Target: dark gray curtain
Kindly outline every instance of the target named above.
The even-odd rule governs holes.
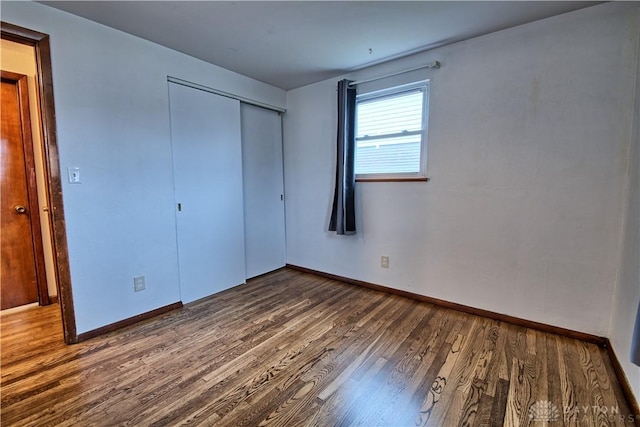
[[[336,179],[332,213],[329,226],[329,231],[334,231],[339,235],[352,235],[356,233],[355,214],[355,117],[356,87],[349,87],[350,80],[341,80],[338,84],[338,118]]]
[[[640,366],[640,305],[639,303],[638,310],[635,325],[632,342],[631,351],[631,361],[636,365]]]

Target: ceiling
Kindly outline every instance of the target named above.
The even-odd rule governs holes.
[[[75,14],[173,49],[236,72],[287,90],[336,76],[368,66],[440,46],[597,4],[598,2],[574,1],[305,1],[42,1],[46,5]]]

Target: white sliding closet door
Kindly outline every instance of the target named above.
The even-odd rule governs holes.
[[[282,138],[281,117],[277,112],[242,103],[241,108],[242,138],[242,153],[244,184],[245,249],[246,257],[246,277],[250,278],[285,266],[285,231]]]
[[[176,204],[178,253],[181,296],[182,302],[187,303],[245,282],[242,161],[240,114],[240,101],[169,82],[171,129]]]

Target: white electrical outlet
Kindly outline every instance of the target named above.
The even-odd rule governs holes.
[[[381,256],[381,267],[384,268],[389,268],[389,256]]]
[[[144,290],[146,287],[146,283],[145,276],[143,275],[141,276],[136,276],[133,278],[134,284],[134,291],[137,292]]]

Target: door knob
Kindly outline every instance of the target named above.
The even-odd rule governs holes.
[[[15,207],[15,211],[19,214],[24,214],[26,212],[26,208],[23,206],[19,205]]]

